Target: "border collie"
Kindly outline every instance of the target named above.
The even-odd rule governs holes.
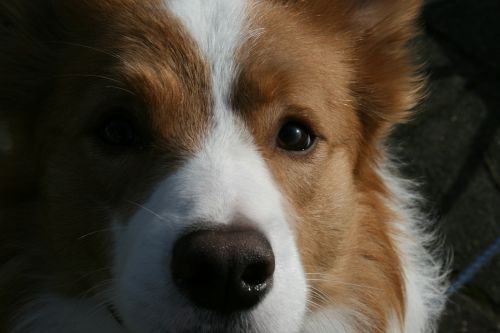
[[[397,175],[384,142],[394,125],[406,120],[422,94],[423,81],[407,45],[416,32],[421,0],[1,0],[0,5],[0,309],[0,332],[25,333],[278,333],[323,332],[417,333],[432,332],[445,301],[441,261],[429,248],[432,238],[423,227],[426,221],[415,207],[419,199]]]

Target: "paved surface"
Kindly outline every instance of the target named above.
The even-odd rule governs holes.
[[[429,96],[413,122],[398,129],[394,135],[394,142],[401,147],[405,174],[420,181],[423,192],[427,199],[426,210],[434,216],[445,237],[445,245],[454,251],[451,280],[468,265],[500,235],[500,0],[429,0],[425,8],[423,19],[425,34],[415,42],[427,64],[426,71],[430,74]],[[459,332],[487,333],[500,331],[500,255],[497,255],[470,283],[451,298],[446,314],[441,323],[440,333]]]

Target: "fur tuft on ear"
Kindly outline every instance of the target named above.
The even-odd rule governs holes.
[[[364,125],[365,137],[367,141],[376,141],[389,133],[393,125],[406,120],[423,95],[424,79],[414,58],[408,44],[417,34],[417,22],[422,4],[422,0],[359,0],[355,7],[350,8],[352,29],[357,30],[358,38],[357,47],[359,54],[357,61],[358,76],[353,88],[358,104],[358,112]]]
[[[373,29],[384,29],[388,32],[407,28],[419,16],[422,5],[422,0],[272,0],[275,2],[287,6],[294,7],[302,11],[308,11],[313,14],[314,20],[327,25],[335,25],[334,19],[338,19],[341,17],[347,17],[350,22],[350,27],[360,33],[368,33]]]
[[[411,26],[414,20],[418,17],[422,4],[422,0],[356,0],[352,1],[347,1],[353,24],[361,30],[368,33],[373,30],[384,31],[387,33],[404,30]]]

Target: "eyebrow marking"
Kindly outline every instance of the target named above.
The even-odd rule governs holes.
[[[183,24],[197,44],[210,65],[212,82],[213,99],[214,105],[213,109],[215,124],[223,123],[226,118],[231,116],[229,101],[231,94],[231,89],[238,69],[234,59],[239,46],[246,40],[248,33],[245,28],[247,19],[246,15],[247,1],[243,0],[163,0],[166,6]]]

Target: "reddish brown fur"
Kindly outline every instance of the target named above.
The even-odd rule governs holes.
[[[82,295],[108,277],[108,233],[80,237],[109,226],[105,216],[110,207],[126,215],[134,209],[125,200],[140,201],[158,177],[169,171],[196,149],[208,122],[210,103],[209,73],[207,67],[188,36],[178,32],[178,23],[165,12],[157,9],[160,0],[136,1],[128,0],[62,1],[54,8],[41,11],[36,5],[12,0],[0,4],[0,18],[16,18],[1,27],[0,61],[1,121],[8,123],[14,139],[14,150],[0,162],[0,174],[0,328],[2,333],[15,301],[23,301],[31,295],[24,287],[31,284],[34,291],[41,284],[58,285],[60,291],[73,296]],[[414,106],[421,86],[405,46],[412,34],[420,0],[336,1],[260,1],[250,26],[265,29],[261,36],[242,48],[239,59],[242,71],[233,95],[233,104],[253,132],[255,139],[296,216],[294,224],[305,269],[310,275],[311,295],[315,311],[328,305],[355,310],[365,315],[372,332],[384,332],[391,315],[404,318],[404,289],[399,257],[391,236],[393,214],[384,201],[389,194],[376,170],[383,156],[379,144],[394,124],[405,119],[409,110]],[[125,105],[133,107],[135,116],[151,138],[152,149],[138,150],[128,157],[110,159],[87,141],[88,134],[102,118],[101,110]],[[306,122],[320,138],[311,154],[287,154],[273,144],[281,124],[288,118]],[[37,54],[37,60],[22,58],[22,54]],[[40,279],[48,274],[59,277],[55,281]]]
[[[304,2],[284,1],[286,8],[281,4],[262,3],[258,9],[253,25],[264,28],[262,35],[248,47],[242,47],[243,69],[235,95],[235,104],[248,122],[277,180],[297,215],[296,227],[299,237],[299,246],[306,270],[310,275],[314,312],[327,305],[342,309],[351,309],[366,316],[364,323],[356,323],[362,330],[384,333],[393,316],[404,322],[405,300],[401,264],[392,236],[395,232],[391,226],[395,216],[385,203],[388,193],[376,170],[384,152],[380,150],[380,143],[393,125],[405,119],[418,98],[422,79],[414,76],[415,68],[411,63],[406,44],[413,33],[413,23],[419,7],[419,1],[384,1],[371,5],[367,3],[356,8],[345,2],[318,1]],[[309,125],[320,138],[313,153],[292,155],[284,154],[273,143],[275,133],[286,119],[297,119]]]
[[[24,6],[14,1],[0,4],[0,17],[16,18],[15,24],[1,27],[3,34],[0,50],[0,87],[3,99],[0,121],[7,124],[14,141],[14,150],[1,157],[0,173],[0,332],[5,332],[7,316],[34,295],[29,293],[47,286],[66,295],[79,297],[95,293],[110,274],[110,231],[109,211],[126,215],[137,209],[132,202],[140,202],[159,178],[164,177],[195,150],[208,125],[210,98],[208,69],[189,36],[182,32],[177,21],[160,8],[161,2],[152,0],[139,6],[134,1],[63,1],[52,9]],[[144,136],[144,143],[125,154],[109,154],[96,143],[95,135],[101,122],[107,117],[120,112],[134,118]],[[29,20],[39,13],[45,14],[39,26]],[[40,64],[34,64],[32,54],[38,55]],[[24,29],[27,39],[19,38]]]

